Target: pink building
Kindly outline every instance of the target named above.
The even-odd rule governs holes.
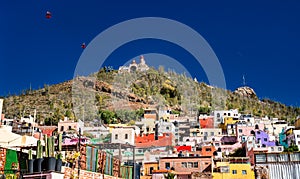
[[[193,172],[207,173],[211,174],[212,170],[212,158],[209,156],[199,156],[197,157],[164,157],[160,158],[159,163],[159,169],[162,170],[172,170],[177,174],[177,178],[186,179],[190,179]]]
[[[263,130],[264,128],[264,124],[262,123],[257,124],[247,123],[245,123],[239,122],[235,124],[236,126],[236,135],[238,142],[245,142],[247,140],[247,136],[250,136],[251,135],[251,131],[253,131],[258,128],[258,129]]]

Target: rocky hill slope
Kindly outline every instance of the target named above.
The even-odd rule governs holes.
[[[182,74],[177,74],[171,71],[167,72],[160,70],[149,69],[147,72],[123,73],[114,70],[108,71],[102,68],[99,72],[87,77],[77,77],[76,79],[50,86],[46,85],[41,89],[32,91],[28,89],[21,94],[9,96],[4,99],[4,104],[3,111],[7,118],[18,118],[25,116],[33,115],[34,108],[37,110],[37,121],[48,125],[55,124],[61,119],[68,117],[72,119],[83,119],[89,121],[102,118],[106,123],[119,122],[118,120],[127,122],[131,119],[138,119],[142,113],[141,109],[148,106],[171,107],[173,111],[183,114],[195,114],[199,111],[204,113],[214,109],[238,109],[244,113],[250,113],[257,116],[265,116],[276,117],[287,120],[292,123],[300,113],[300,109],[295,107],[288,106],[268,99],[258,99],[254,90],[249,87],[240,87],[233,92],[226,90],[210,86],[204,83],[199,83],[188,77]],[[106,120],[112,117],[118,121]]]

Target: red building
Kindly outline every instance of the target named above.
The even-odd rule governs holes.
[[[174,146],[175,140],[174,134],[170,133],[164,133],[164,134],[160,136],[159,135],[157,140],[155,140],[155,134],[148,134],[140,136],[135,136],[135,143],[136,147],[143,147],[160,146]]]
[[[38,126],[38,127],[42,132],[43,135],[47,135],[48,137],[52,136],[53,132],[57,129],[57,126]]]
[[[173,147],[176,148],[177,152],[182,151],[186,151],[191,152],[192,148],[191,146],[177,146]]]
[[[199,121],[201,128],[214,128],[214,117],[212,116],[199,116]]]

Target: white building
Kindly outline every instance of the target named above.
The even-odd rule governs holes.
[[[161,119],[160,121],[159,119],[158,126],[158,132],[159,134],[166,133],[172,133],[176,135],[175,132],[176,134],[175,129],[175,125],[171,122],[166,122]]]
[[[149,68],[145,61],[144,57],[142,56],[140,56],[140,62],[138,65],[134,59],[131,64],[128,66],[123,66],[119,67],[119,72],[128,72],[143,71],[147,71]]]
[[[293,130],[292,134],[291,132],[290,135],[286,136],[287,142],[290,147],[293,143],[294,144],[297,145],[300,150],[300,130]]]
[[[111,132],[111,143],[121,143],[125,144],[128,143],[132,145],[134,145],[135,141],[135,128],[134,126],[132,127],[117,127],[112,129]]]
[[[109,129],[103,125],[99,125],[101,126],[93,127],[84,127],[83,126],[82,131],[85,132],[92,134],[95,138],[99,138],[105,136],[109,134]]]
[[[240,118],[240,112],[239,114],[238,109],[229,109],[231,110],[227,110],[213,111],[210,115],[214,117],[214,127],[219,127],[219,124],[224,123],[224,119],[225,117]]]

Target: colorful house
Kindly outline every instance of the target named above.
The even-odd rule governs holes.
[[[214,118],[213,116],[201,115],[199,117],[199,123],[202,129],[203,128],[214,128]]]
[[[281,133],[279,133],[279,143],[280,145],[286,147],[284,148],[288,148],[288,144],[286,138],[285,130],[283,128]]]
[[[215,146],[203,146],[201,149],[200,155],[203,156],[209,156],[213,157],[213,155],[216,150]]]
[[[192,173],[196,172],[203,173],[207,173],[211,174],[212,170],[212,158],[208,156],[194,156],[192,157],[164,157],[160,158],[159,163],[159,169],[162,170],[172,170],[177,174],[177,178],[186,179],[187,179],[191,178],[192,174]]]
[[[148,134],[136,135],[135,138],[135,146],[138,148],[142,148],[155,146],[157,147],[170,146],[174,146],[175,144],[175,138],[173,133],[166,133],[157,136],[157,141],[155,138],[155,134],[151,133],[153,134]]]
[[[159,167],[158,166],[159,163],[157,162],[145,162],[143,165],[143,175],[139,178],[144,179],[151,179],[152,177],[153,172],[154,170],[158,170]]]
[[[249,158],[245,158],[239,157],[241,158],[231,158],[229,161],[225,162],[216,162],[216,167],[213,172],[213,178],[216,179],[230,178],[231,179],[254,179],[255,177],[254,172],[255,171],[251,170],[251,166],[249,162]]]
[[[270,141],[269,139],[269,135],[265,132],[261,130],[257,130],[256,132],[255,130],[255,141],[257,145],[258,143],[257,148],[271,146],[275,146],[275,141]]]

